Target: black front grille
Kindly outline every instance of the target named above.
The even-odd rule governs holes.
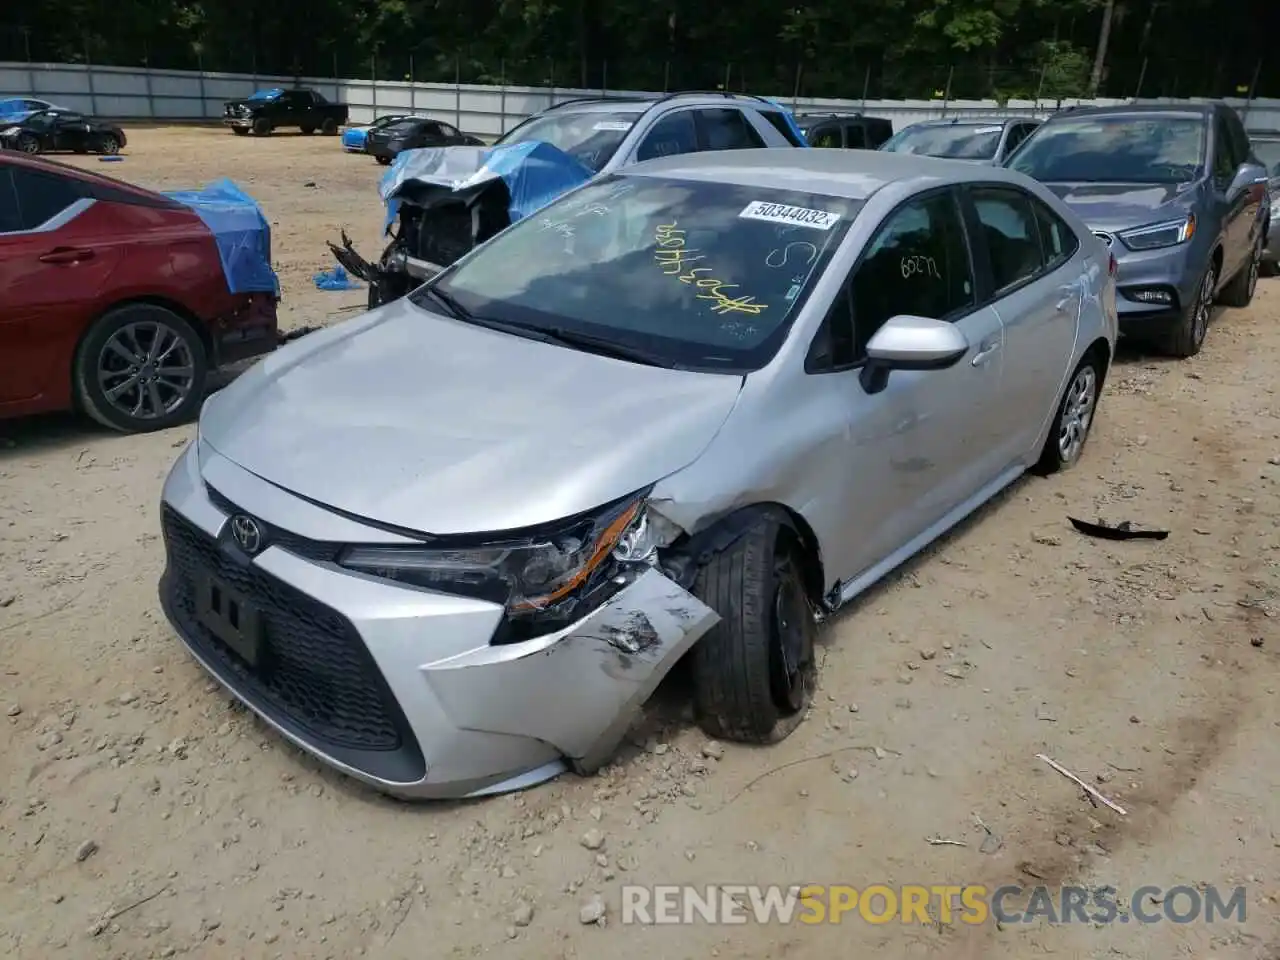
[[[422,775],[422,756],[404,717],[353,625],[339,613],[251,565],[235,546],[215,540],[165,505],[162,510],[162,526],[168,561],[163,590],[169,615],[194,650],[243,696],[281,725],[344,762],[391,779],[413,779]],[[265,649],[257,667],[251,666],[203,625],[197,615],[197,582],[211,573],[260,611]],[[368,751],[399,752],[400,756],[369,760]],[[362,754],[354,761],[340,752]],[[384,774],[370,767],[395,768]]]

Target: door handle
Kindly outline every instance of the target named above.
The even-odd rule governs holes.
[[[86,248],[57,248],[42,255],[38,259],[43,263],[63,264],[76,263],[91,259],[95,256],[94,251]]]
[[[974,355],[971,361],[971,366],[978,367],[984,365],[993,354],[1000,349],[1000,344],[997,340],[981,345],[978,351]]]

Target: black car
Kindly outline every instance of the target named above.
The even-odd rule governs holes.
[[[115,124],[71,111],[56,109],[49,109],[36,112],[15,123],[4,126],[0,120],[0,146],[30,154],[58,151],[81,153],[93,152],[105,155],[115,155],[126,145],[127,140],[121,128]]]
[[[326,135],[334,135],[348,120],[348,106],[332,103],[315,90],[274,88],[258,91],[244,100],[225,101],[223,122],[238,135],[252,134],[264,136],[281,127],[297,127],[307,136],[318,131]]]
[[[811,147],[822,148],[876,149],[893,135],[892,121],[884,118],[867,116],[860,113],[843,114],[837,113],[806,113],[797,116],[797,122]]]
[[[375,157],[380,164],[389,165],[401,151],[418,148],[466,145],[471,146],[484,146],[484,141],[474,136],[463,133],[448,123],[427,118],[414,118],[410,117],[369,131],[365,141],[365,152]]]

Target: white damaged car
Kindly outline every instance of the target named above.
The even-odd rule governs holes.
[[[473,796],[527,786],[571,768],[588,771],[608,760],[649,694],[688,654],[700,724],[717,738],[776,742],[800,724],[815,688],[818,623],[1032,467],[1051,473],[1081,457],[1117,337],[1113,263],[1107,250],[1049,190],[1009,170],[869,151],[760,149],[666,157],[591,181],[486,242],[405,298],[282,347],[206,402],[196,440],[175,465],[163,489],[163,606],[178,635],[203,666],[280,733],[329,764],[381,790],[408,798]]]

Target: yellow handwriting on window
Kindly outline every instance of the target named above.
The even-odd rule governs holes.
[[[757,302],[753,296],[732,296],[727,291],[738,289],[738,285],[729,283],[714,276],[705,276],[714,272],[710,267],[691,267],[693,263],[704,260],[705,256],[687,246],[686,231],[679,229],[677,222],[658,225],[655,232],[655,260],[661,267],[664,274],[678,277],[680,282],[694,286],[698,291],[695,298],[713,301],[710,309],[716,314],[739,313],[758,316],[768,305]]]

